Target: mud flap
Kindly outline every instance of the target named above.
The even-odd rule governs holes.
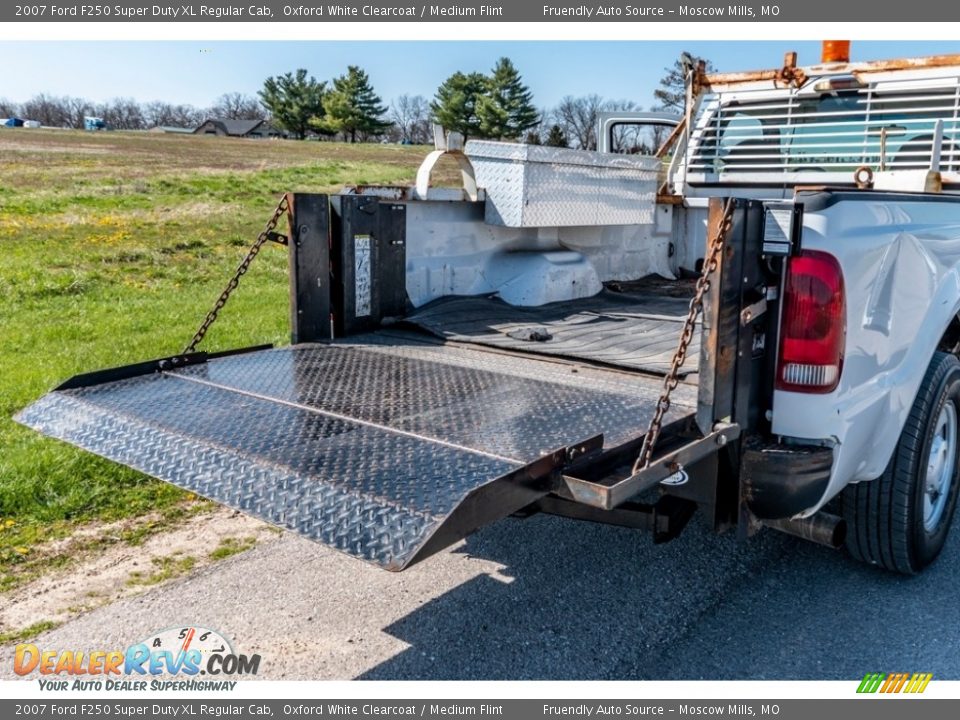
[[[600,447],[603,433],[615,444],[629,437],[651,408],[654,389],[615,382],[585,388],[584,380],[551,363],[416,343],[380,342],[375,339],[342,345],[308,344],[173,365],[146,364],[70,381],[21,412],[16,420],[34,429],[391,570],[401,570],[490,523],[526,507],[549,493],[569,457]]]

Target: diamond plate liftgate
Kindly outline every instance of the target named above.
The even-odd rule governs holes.
[[[122,380],[91,376],[74,379],[22,411],[16,420],[32,428],[390,570],[400,570],[546,495],[570,448],[584,448],[584,439],[603,434],[608,447],[630,440],[645,423],[656,396],[657,381],[642,383],[622,374],[587,371],[556,363],[372,334],[341,344],[307,344],[213,358],[199,354],[182,367],[160,370],[155,363],[122,370]]]
[[[660,378],[585,368],[531,357],[442,344],[417,335],[375,330],[383,317],[403,314],[405,205],[366,196],[341,196],[332,203],[323,195],[291,194],[289,236],[292,346],[216,355],[197,353],[76,377],[21,412],[16,419],[32,428],[390,570],[400,570],[456,542],[476,530],[535,503],[563,482],[561,472],[570,460],[600,446],[611,448],[636,439],[648,422],[661,385]],[[360,240],[369,251],[369,264],[356,263]],[[332,342],[331,314],[343,339]],[[693,410],[695,397],[675,403]]]

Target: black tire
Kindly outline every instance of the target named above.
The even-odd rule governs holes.
[[[849,485],[843,492],[843,514],[848,524],[847,547],[855,559],[903,574],[916,574],[933,561],[943,548],[957,503],[960,469],[960,442],[955,441],[953,449],[953,471],[946,501],[939,519],[930,529],[925,528],[924,513],[925,484],[928,458],[941,413],[947,403],[951,403],[960,418],[960,360],[949,354],[937,351],[931,361],[890,462],[882,475],[877,480]]]

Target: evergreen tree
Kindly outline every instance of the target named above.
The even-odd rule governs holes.
[[[469,73],[455,72],[438,89],[435,97],[430,106],[435,120],[447,130],[461,133],[465,139],[480,136],[480,124],[477,114],[477,105],[479,97],[487,91],[487,80],[481,73]]]
[[[310,119],[324,114],[324,95],[326,83],[317,81],[313,76],[308,77],[306,69],[299,69],[294,73],[287,73],[281,76],[267,78],[262,89],[258,94],[264,106],[269,110],[274,123],[294,134],[297,138],[303,139],[310,125]]]
[[[333,86],[324,99],[325,115],[322,121],[314,120],[315,127],[341,133],[352,143],[357,141],[358,132],[362,135],[372,135],[384,132],[391,124],[382,119],[387,111],[380,98],[374,91],[366,72],[356,66],[349,66],[347,73],[333,80]]]
[[[525,131],[537,125],[539,121],[539,113],[532,101],[532,93],[522,82],[519,72],[508,58],[504,57],[498,60],[489,79],[487,92],[477,102],[476,113],[478,118],[482,135],[489,138],[514,140],[522,136]]]
[[[569,142],[560,125],[556,124],[551,126],[544,145],[555,147],[560,147],[565,148],[569,147]]]

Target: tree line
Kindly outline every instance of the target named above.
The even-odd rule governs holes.
[[[168,126],[189,128],[196,127],[209,117],[232,119],[267,119],[267,113],[257,99],[240,93],[227,93],[221,96],[209,108],[201,108],[188,104],[177,104],[161,101],[141,103],[131,98],[121,97],[97,104],[84,98],[69,96],[57,96],[41,93],[22,103],[16,103],[0,98],[0,117],[16,117],[40,121],[44,126],[83,129],[85,116],[102,117],[109,127],[121,130],[142,130],[157,126]]]
[[[468,138],[507,140],[595,150],[598,116],[602,111],[642,109],[635,101],[605,99],[597,95],[565,96],[555,108],[536,108],[532,93],[510,58],[500,58],[488,74],[456,72],[441,83],[432,99],[404,94],[385,106],[362,67],[351,65],[343,74],[328,81],[317,80],[305,68],[267,78],[256,97],[237,92],[223,94],[208,108],[158,101],[143,103],[123,97],[99,104],[75,97],[40,94],[19,105],[0,98],[0,117],[18,116],[55,127],[83,128],[85,115],[101,117],[110,128],[141,131],[155,126],[196,127],[208,118],[268,120],[297,139],[312,136],[340,139],[347,142],[389,141],[428,145],[432,140],[431,126],[435,121],[449,131],[458,131]],[[666,70],[654,95],[658,110],[681,110],[684,101],[683,66],[679,60]],[[614,141],[646,151],[660,138],[641,140],[624,136]]]

